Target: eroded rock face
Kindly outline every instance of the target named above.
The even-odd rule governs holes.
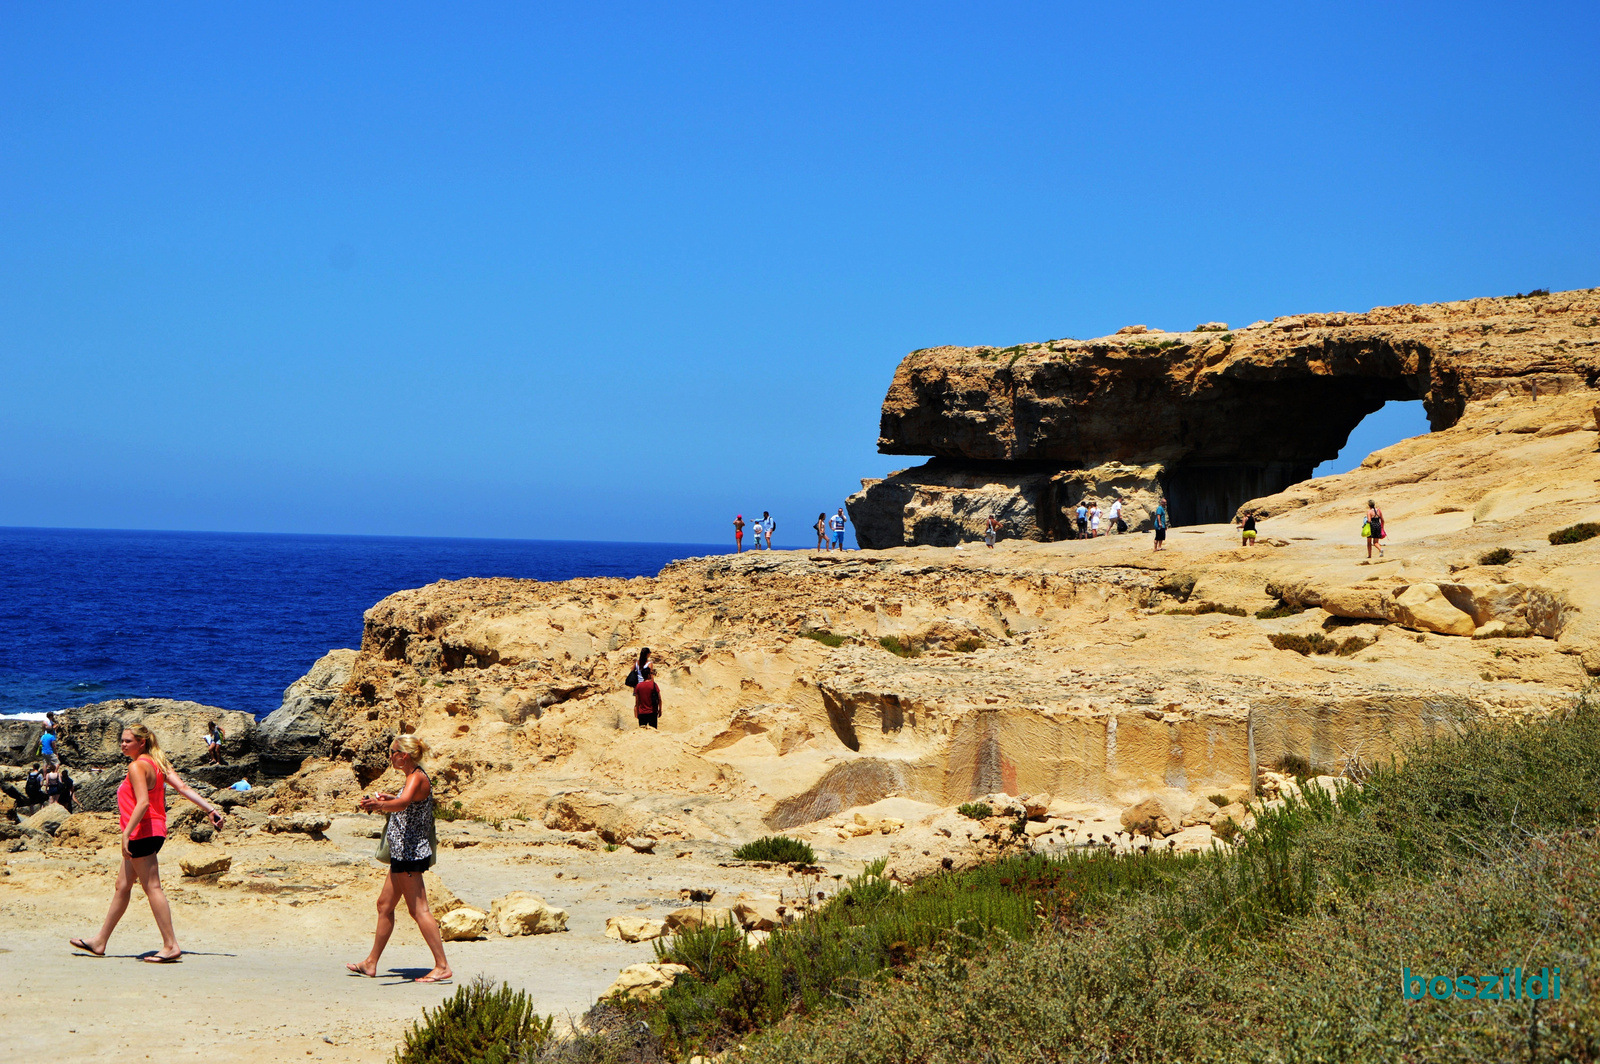
[[[329,749],[329,732],[336,719],[331,713],[332,705],[348,681],[357,652],[351,649],[333,649],[318,660],[308,672],[285,690],[282,704],[259,723],[257,730],[257,746],[263,770],[270,775],[286,775],[297,770],[307,757],[326,756]]]
[[[851,513],[874,545],[932,539],[892,540],[896,496],[912,496],[921,481],[934,491],[961,474],[1003,478],[1010,463],[1013,478],[1050,477],[1049,470],[1084,470],[1112,462],[1166,467],[1162,478],[1177,524],[1224,520],[1246,499],[1269,495],[1307,477],[1317,463],[1335,456],[1360,420],[1391,399],[1422,399],[1435,430],[1456,424],[1467,403],[1499,394],[1554,396],[1592,387],[1600,376],[1600,351],[1594,346],[1600,289],[1525,298],[1498,298],[1279,318],[1232,332],[1124,333],[1089,341],[1061,340],[1000,349],[943,347],[913,351],[899,365],[882,407],[879,448],[883,454],[932,455],[949,461],[902,474],[865,495]],[[1037,501],[1040,492],[1018,483],[1014,495]]]

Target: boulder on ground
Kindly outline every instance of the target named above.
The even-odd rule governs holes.
[[[741,895],[733,907],[732,912],[739,925],[746,930],[770,931],[783,926],[793,917],[792,910],[780,902],[777,898]]]
[[[1423,582],[1410,585],[1395,596],[1392,613],[1393,620],[1404,627],[1448,635],[1471,636],[1476,628],[1473,618],[1450,601],[1438,584]]]
[[[631,836],[625,840],[625,845],[634,852],[643,853],[653,853],[656,845],[656,839],[640,836]]]
[[[67,818],[55,832],[55,842],[60,845],[81,847],[120,846],[120,830],[115,816],[104,813],[75,813]]]
[[[728,926],[736,923],[733,911],[727,908],[696,905],[679,909],[669,913],[665,919],[665,931],[676,932],[682,930],[696,930],[712,926]]]
[[[301,833],[320,838],[331,825],[331,817],[325,814],[300,813],[296,814],[268,816],[262,828],[269,833]]]
[[[1214,841],[1212,829],[1206,825],[1186,827],[1170,836],[1165,840],[1175,852],[1184,853],[1203,852],[1212,848]]]
[[[678,976],[690,970],[684,965],[665,963],[642,963],[625,967],[610,987],[600,996],[602,1000],[610,997],[621,996],[641,1001],[656,998],[666,989],[671,987]]]
[[[627,942],[648,941],[662,936],[665,932],[665,924],[663,920],[633,915],[612,916],[607,919],[605,933],[607,937]]]
[[[548,904],[541,896],[525,891],[517,891],[492,901],[488,922],[502,935],[510,937],[565,931],[568,918],[567,911]]]
[[[1178,828],[1176,822],[1163,802],[1158,798],[1150,797],[1124,810],[1119,818],[1124,831],[1156,837],[1163,837],[1177,833]]]
[[[54,836],[71,815],[64,806],[50,802],[20,822],[20,826],[25,830],[42,832]]]
[[[652,817],[648,810],[638,806],[630,799],[620,796],[612,796],[590,791],[575,791],[553,797],[545,811],[544,825],[554,830],[576,832],[595,831],[606,843],[619,844],[631,837],[643,836]]]
[[[211,853],[207,854],[187,855],[178,860],[182,876],[195,878],[224,873],[231,868],[232,857],[225,853]]]
[[[1049,809],[1053,800],[1050,794],[1042,793],[1026,796],[1022,800],[1028,819],[1034,821],[1043,821],[1049,814]]]
[[[442,938],[446,941],[463,941],[480,939],[484,937],[489,914],[462,904],[447,911],[436,919]]]

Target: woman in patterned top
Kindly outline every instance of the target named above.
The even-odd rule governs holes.
[[[372,950],[362,962],[345,965],[352,974],[375,978],[378,961],[393,931],[395,906],[402,897],[433,955],[434,968],[416,981],[426,983],[449,983],[453,974],[444,953],[441,935],[426,896],[423,872],[434,863],[435,855],[430,839],[433,832],[434,811],[430,778],[417,764],[427,751],[427,745],[413,734],[395,737],[390,748],[390,763],[405,779],[399,795],[381,793],[362,798],[359,808],[368,812],[381,811],[389,814],[386,835],[390,855],[389,872],[377,901],[378,917]]]

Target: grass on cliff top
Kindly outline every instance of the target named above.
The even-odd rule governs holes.
[[[1600,523],[1584,522],[1563,528],[1548,535],[1549,542],[1553,545],[1571,544],[1585,541],[1600,534]]]

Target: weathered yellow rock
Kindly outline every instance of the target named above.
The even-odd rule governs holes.
[[[633,915],[608,917],[604,934],[611,938],[629,942],[648,941],[662,936],[665,932],[665,924],[663,920]]]
[[[455,941],[476,940],[484,937],[489,915],[481,911],[467,906],[461,905],[447,911],[437,919],[442,938],[446,941]]]
[[[671,987],[678,976],[690,970],[684,965],[665,963],[641,963],[625,967],[610,987],[600,995],[602,999],[619,996],[640,1000],[646,1000],[658,997],[666,989]]]
[[[227,872],[231,867],[232,857],[225,853],[203,853],[192,855],[186,855],[178,860],[183,877],[200,877]]]
[[[1475,629],[1472,616],[1458,608],[1443,592],[1438,584],[1425,582],[1409,585],[1394,601],[1393,620],[1406,627],[1448,635],[1471,636]]]
[[[728,908],[696,905],[678,909],[668,914],[664,922],[666,932],[675,932],[681,930],[697,930],[705,927],[733,925],[737,922],[732,911]]]
[[[568,917],[566,910],[548,904],[541,896],[525,891],[518,891],[493,900],[488,920],[500,934],[510,937],[566,931]]]

